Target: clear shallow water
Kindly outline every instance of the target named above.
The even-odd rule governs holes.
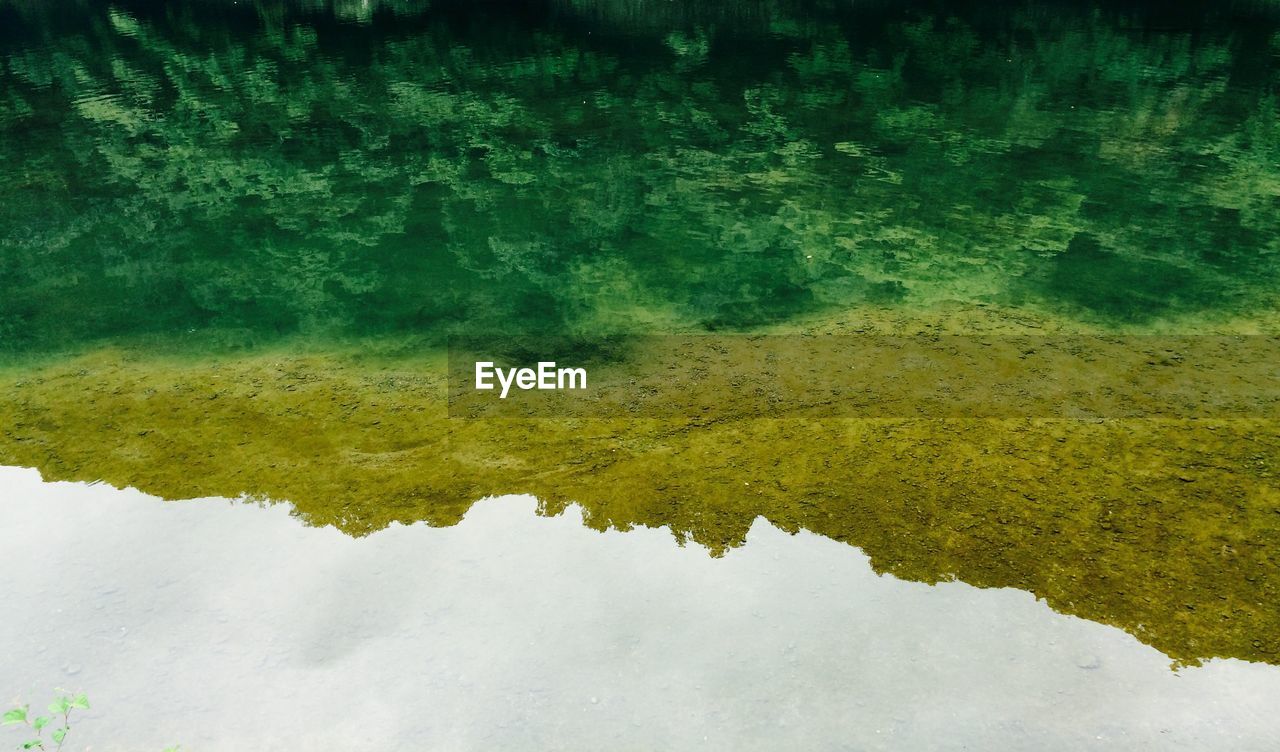
[[[42,483],[34,470],[0,469],[5,526],[0,529],[0,567],[5,573],[6,616],[0,623],[6,691],[39,700],[55,685],[88,690],[95,707],[73,731],[76,744],[99,750],[159,748],[179,741],[192,750],[295,749],[744,749],[1271,750],[1280,736],[1280,673],[1274,667],[1223,659],[1173,673],[1166,657],[1116,629],[1055,613],[1025,592],[946,583],[930,586],[875,574],[859,551],[808,533],[789,535],[762,521],[751,528],[747,547],[716,560],[695,547],[675,548],[664,530],[596,533],[581,526],[573,509],[558,517],[538,517],[531,497],[480,501],[455,527],[396,526],[364,539],[298,524],[282,505],[263,508],[213,499],[177,504],[100,485]]]

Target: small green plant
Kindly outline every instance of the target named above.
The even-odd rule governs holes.
[[[86,710],[90,707],[87,695],[80,693],[73,695],[62,695],[49,705],[49,715],[45,716],[30,717],[28,705],[20,706],[5,713],[0,721],[0,725],[22,724],[35,732],[35,737],[20,745],[20,749],[27,750],[35,749],[42,750],[47,749],[43,735],[44,730],[52,724],[59,727],[52,729],[50,740],[55,745],[54,750],[61,750],[71,726],[70,719],[74,710]],[[58,726],[60,716],[62,723]]]
[[[70,719],[74,710],[87,710],[90,706],[87,696],[81,692],[76,694],[61,694],[49,707],[50,715],[31,718],[28,705],[19,706],[5,713],[0,719],[0,726],[15,725],[21,724],[35,733],[35,737],[21,744],[18,749],[27,750],[40,750],[48,752],[43,735],[44,730],[52,724],[57,726],[60,716],[61,726],[52,730],[50,738],[53,752],[61,750],[71,726]],[[181,746],[167,747],[163,752],[181,752]],[[67,691],[59,688],[59,694]]]

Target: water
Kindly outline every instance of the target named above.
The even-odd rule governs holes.
[[[1116,630],[1054,613],[1022,591],[977,589],[960,583],[926,586],[874,574],[862,554],[812,534],[789,535],[761,521],[752,526],[747,547],[723,559],[671,546],[665,530],[597,533],[582,528],[573,509],[558,518],[538,517],[528,496],[485,500],[454,528],[394,527],[363,540],[300,525],[279,506],[264,509],[212,499],[169,505],[135,492],[78,484],[42,484],[34,472],[0,470],[10,524],[0,534],[7,597],[29,605],[0,622],[5,652],[0,667],[11,691],[42,698],[50,682],[91,689],[92,711],[71,731],[76,743],[103,750],[156,748],[175,743],[199,750],[428,748],[497,750],[634,748],[833,749],[1195,749],[1270,750],[1280,732],[1273,701],[1280,693],[1280,673],[1231,659],[1173,673],[1163,655]]]
[[[1042,394],[956,415],[873,409],[837,393],[823,412],[771,415],[729,374],[684,374],[667,386],[690,400],[715,396],[714,416],[677,411],[522,420],[450,418],[446,344],[451,336],[516,336],[527,355],[556,337],[614,337],[588,354],[612,369],[645,368],[637,342],[765,336],[804,350],[820,335],[883,336],[885,361],[959,337],[1042,337],[1041,358],[1080,354],[1071,336],[1102,343],[1195,341],[1213,368],[1212,343],[1280,334],[1280,112],[1280,8],[1273,2],[764,2],[258,2],[125,0],[109,4],[0,0],[0,465],[37,470],[45,481],[97,482],[191,505],[165,505],[98,487],[36,486],[28,472],[0,489],[7,565],[41,583],[42,552],[78,567],[64,585],[22,585],[7,596],[1,630],[24,646],[61,625],[82,637],[78,653],[31,653],[10,665],[24,695],[58,683],[73,657],[113,740],[234,747],[288,719],[291,739],[336,738],[341,678],[418,691],[446,713],[402,713],[378,695],[357,700],[391,739],[435,739],[442,747],[663,746],[785,746],[806,718],[813,748],[960,744],[1005,748],[1043,737],[1061,746],[1265,748],[1280,656],[1280,433],[1265,389],[1250,394],[1248,373],[1275,380],[1267,357],[1214,372],[1248,410],[1186,410],[1128,404],[1085,418]],[[1150,345],[1095,361],[1099,382],[1168,387],[1178,351]],[[420,654],[465,676],[512,676],[485,704],[463,706],[449,684],[415,685],[403,657]],[[491,660],[474,643],[528,645],[479,598],[495,587],[552,625],[524,653]],[[123,668],[103,658],[117,623],[165,648]],[[677,696],[711,717],[673,723],[656,699],[622,703],[618,671],[654,697]],[[183,698],[173,722],[105,711],[160,696]],[[395,599],[388,578],[462,610],[426,615]],[[571,549],[552,578],[525,545],[552,538]],[[216,663],[208,597],[225,600],[231,631]],[[742,597],[795,639],[757,637]],[[582,696],[615,714],[573,736]],[[283,712],[243,687],[259,681],[303,704]],[[198,567],[162,599],[165,559]],[[570,676],[577,644],[599,675]],[[687,614],[653,594],[681,587]],[[819,580],[813,591],[786,588],[779,576]],[[251,498],[267,509],[227,508],[217,498]],[[448,585],[440,572],[493,571]],[[150,594],[122,603],[95,587]],[[801,652],[791,674],[780,656],[793,641]],[[661,590],[640,563],[669,568]],[[556,602],[599,609],[582,622]],[[694,633],[653,637],[681,618]],[[471,651],[454,656],[436,645],[462,639]],[[163,642],[167,623],[196,642]],[[190,677],[223,677],[203,694]],[[641,588],[609,590],[608,573]]]

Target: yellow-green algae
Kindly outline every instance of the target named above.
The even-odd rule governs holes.
[[[993,420],[760,420],[749,414],[717,420],[456,420],[446,414],[443,354],[379,356],[377,343],[362,348],[310,352],[302,348],[191,357],[108,347],[0,371],[0,463],[37,467],[48,480],[102,480],[172,499],[217,496],[289,501],[304,521],[361,536],[395,522],[457,523],[475,500],[494,494],[534,493],[548,514],[579,503],[590,527],[668,526],[679,541],[696,541],[717,556],[740,544],[758,515],[791,532],[802,528],[864,549],[878,571],[925,583],[956,579],[984,587],[1014,587],[1033,592],[1058,610],[1122,628],[1183,664],[1221,656],[1280,664],[1280,493],[1274,473],[1280,458],[1280,428],[1270,419]],[[727,411],[741,397],[726,391]]]

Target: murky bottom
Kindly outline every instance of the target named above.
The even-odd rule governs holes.
[[[396,526],[362,539],[298,524],[283,507],[210,500],[170,504],[128,489],[41,481],[35,471],[3,467],[0,471],[0,564],[5,584],[0,660],[5,689],[41,706],[55,686],[86,691],[95,704],[69,736],[70,748],[146,750],[181,742],[184,750],[445,750],[804,749],[808,750],[1111,749],[1275,750],[1280,736],[1280,668],[1225,659],[1174,672],[1167,657],[1116,629],[1056,613],[1023,591],[978,589],[958,582],[931,586],[876,575],[858,550],[808,533],[790,535],[758,520],[745,546],[718,559],[695,547],[679,548],[665,529],[599,533],[582,527],[576,510],[559,517],[540,517],[530,496],[481,501],[456,527]]]

